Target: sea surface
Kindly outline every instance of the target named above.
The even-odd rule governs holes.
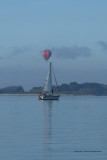
[[[60,101],[46,101],[38,100],[36,96],[10,96],[0,96],[0,160],[107,160],[107,97],[89,96],[80,96],[82,97],[74,96],[61,96]]]

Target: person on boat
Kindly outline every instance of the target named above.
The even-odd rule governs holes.
[[[51,90],[52,96],[53,94],[53,87]]]

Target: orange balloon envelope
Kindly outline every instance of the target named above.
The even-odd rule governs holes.
[[[51,57],[52,53],[50,50],[44,50],[43,52],[42,50],[42,55],[46,61]]]

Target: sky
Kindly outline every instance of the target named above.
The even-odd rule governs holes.
[[[63,83],[78,82],[78,83],[93,82],[107,84],[107,16],[107,0],[0,0],[0,88],[2,88],[13,85],[19,85],[23,86],[25,90],[29,90],[33,87],[43,86],[50,61],[52,61],[57,80],[59,85]],[[42,51],[49,48],[52,52],[52,56],[48,62],[45,62],[42,56]]]

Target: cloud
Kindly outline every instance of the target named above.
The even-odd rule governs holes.
[[[8,47],[4,46],[6,47],[2,46],[4,47],[0,47],[0,53],[1,51],[0,59],[3,59],[2,53],[3,54],[5,59],[7,58],[11,58],[17,55],[23,54],[25,51],[25,49],[18,47],[14,47],[10,48],[12,47]]]
[[[14,56],[18,55],[21,55],[25,53],[33,51],[32,50],[32,48],[30,47],[25,47],[27,46],[23,47],[14,47],[11,52],[11,55],[16,55]]]
[[[33,48],[31,47],[24,46],[22,47],[16,47],[8,48],[8,49],[5,53],[5,58],[9,59],[17,56],[23,55],[27,53],[31,53],[33,50]]]
[[[19,55],[24,53],[24,50],[22,48],[18,47],[14,47],[11,53],[13,55]]]
[[[0,60],[5,59],[11,59],[15,57],[21,56],[25,56],[29,54],[30,55],[32,55],[30,54],[35,52],[35,48],[31,46],[17,46],[9,47],[0,45]]]
[[[71,47],[66,47],[64,46],[60,48],[56,47],[57,48],[53,48],[53,50],[55,53],[55,54],[58,58],[62,58],[75,59],[79,57],[87,57],[91,56],[91,52],[90,48],[84,46],[82,47],[75,45]]]
[[[99,41],[98,44],[102,49],[102,51],[107,51],[107,43],[103,41]]]

